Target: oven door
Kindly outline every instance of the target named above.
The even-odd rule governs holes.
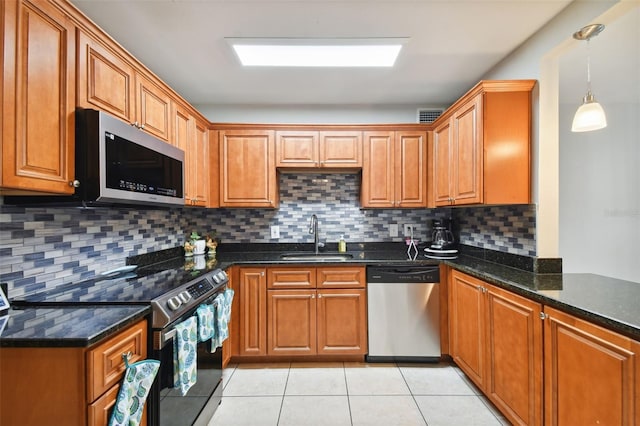
[[[161,331],[154,331],[154,356],[162,362],[156,382],[155,398],[158,403],[158,409],[154,410],[152,425],[163,426],[207,425],[221,401],[222,395],[222,349],[218,347],[214,353],[210,353],[210,342],[200,342],[197,346],[197,380],[195,385],[191,387],[184,397],[178,389],[174,389],[174,340],[175,332],[169,327]]]

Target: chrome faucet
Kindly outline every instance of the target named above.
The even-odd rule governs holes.
[[[318,225],[318,219],[316,215],[317,214],[312,214],[311,217],[309,228],[309,232],[310,234],[314,234],[314,240],[315,254],[319,254],[319,248],[320,242],[319,244]]]

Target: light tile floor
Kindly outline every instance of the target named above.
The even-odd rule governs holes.
[[[455,365],[448,364],[340,363],[306,363],[242,364],[225,369],[223,377],[224,388],[223,401],[208,426],[423,426],[501,426],[509,424]]]

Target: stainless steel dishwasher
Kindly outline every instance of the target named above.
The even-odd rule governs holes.
[[[372,362],[388,362],[392,361],[409,362],[438,362],[441,356],[440,339],[439,291],[439,265],[415,266],[390,265],[388,266],[371,266],[367,268],[368,332],[368,353],[366,360]]]

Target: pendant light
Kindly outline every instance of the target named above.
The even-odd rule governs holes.
[[[601,105],[595,99],[591,90],[590,65],[589,42],[591,38],[597,35],[604,30],[604,25],[600,24],[593,24],[584,27],[573,34],[573,38],[580,41],[587,40],[587,92],[583,99],[583,102],[578,109],[575,114],[572,125],[572,132],[583,132],[601,129],[607,126],[605,113]]]

